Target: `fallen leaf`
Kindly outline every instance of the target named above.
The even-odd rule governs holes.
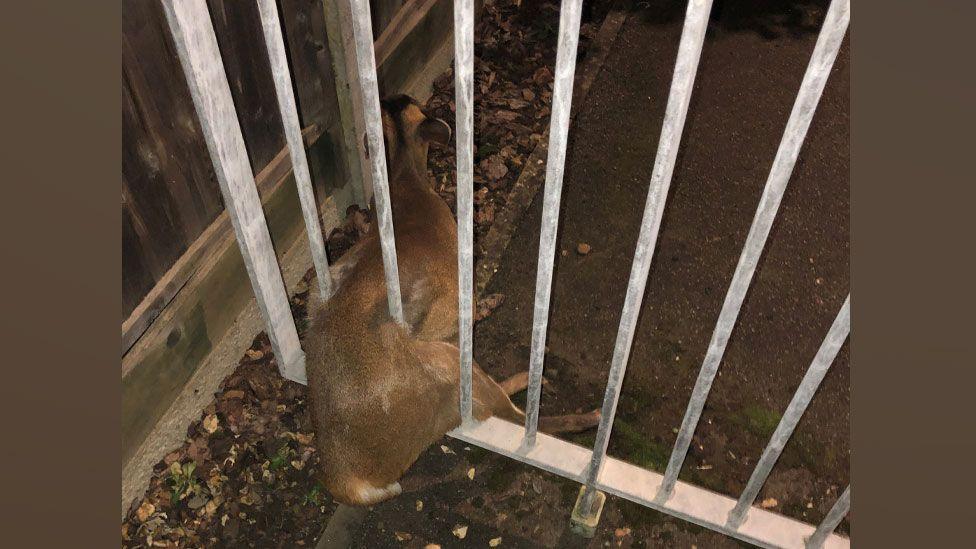
[[[479,162],[479,167],[483,170],[486,176],[491,180],[497,180],[503,178],[508,172],[508,168],[501,156],[497,155],[493,155]]]
[[[464,539],[466,536],[468,530],[468,526],[464,525],[456,525],[452,531],[455,536],[460,539]]]
[[[476,213],[474,221],[479,225],[486,225],[491,223],[494,219],[494,208],[492,204],[488,203],[481,206]]]
[[[760,506],[765,509],[775,507],[778,505],[778,501],[774,498],[770,497],[765,499],[761,502]]]
[[[139,522],[145,522],[155,511],[155,506],[148,501],[144,501],[139,507],[136,512],[136,516]]]
[[[473,480],[475,476],[475,468],[473,467],[467,471],[467,475],[470,480]]]
[[[586,255],[591,252],[591,247],[589,244],[585,243],[579,243],[577,247],[577,252],[581,255]]]
[[[622,528],[617,528],[615,531],[615,536],[618,538],[624,537],[630,534],[632,530],[628,527],[624,527]]]
[[[164,457],[163,462],[168,466],[174,462],[180,460],[182,456],[182,450],[178,449],[171,452]]]
[[[213,414],[209,414],[203,421],[203,427],[207,432],[212,434],[217,430],[219,423],[218,418]]]
[[[231,390],[224,392],[222,398],[227,399],[240,399],[244,398],[245,394],[243,390],[235,389],[236,390]]]
[[[248,358],[255,361],[263,358],[264,354],[261,350],[248,349],[245,354]]]
[[[294,439],[298,442],[303,446],[307,446],[311,445],[312,440],[314,436],[314,434],[295,433]]]
[[[489,541],[489,546],[492,547],[496,547],[500,545],[502,541],[502,537],[497,537],[490,540]]]
[[[532,90],[525,88],[527,89],[523,89],[521,93],[523,98],[527,101],[531,101],[535,98],[535,94]]]
[[[409,533],[396,531],[395,533],[394,531],[395,536],[398,541],[408,541],[412,539],[412,534]]]
[[[210,456],[210,451],[206,437],[200,436],[200,437],[193,439],[187,450],[187,456],[196,463],[204,463]]]
[[[441,546],[438,544],[430,543],[426,545],[425,544],[424,549],[441,549]]]
[[[419,500],[417,500],[415,505],[415,509],[418,511],[420,511],[422,510],[424,506],[423,501]]]
[[[493,311],[503,303],[505,297],[504,294],[498,293],[497,293],[486,296],[478,301],[474,317],[474,321],[477,322],[491,315]]]
[[[440,447],[442,452],[445,454],[455,454],[455,453],[452,449],[445,445],[441,445]]]
[[[207,502],[207,500],[198,494],[196,494],[187,502],[188,508],[195,510],[205,506]]]

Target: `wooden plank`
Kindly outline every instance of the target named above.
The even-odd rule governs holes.
[[[293,73],[300,119],[303,126],[314,124],[324,128],[332,126],[338,119],[338,109],[333,71],[321,3],[304,0],[280,0],[281,17]]]
[[[383,65],[390,56],[413,31],[416,27],[427,15],[430,11],[440,0],[407,0],[375,41],[376,61],[377,66]],[[446,35],[452,35],[449,31]]]
[[[443,44],[453,40],[453,2],[446,0],[416,0],[409,5],[405,5],[404,10],[411,8],[411,12],[404,14],[401,20],[392,22],[387,30],[389,37],[379,37],[385,41],[376,48],[378,74],[381,95],[386,96],[404,92],[409,82]],[[481,2],[476,2],[476,13],[480,11]]]
[[[214,221],[193,243],[162,277],[151,288],[122,324],[121,335],[121,355],[125,355],[145,332],[150,325],[212,253],[219,244],[234,236],[228,213],[224,211]],[[291,163],[287,148],[283,148],[255,178],[258,191],[263,202],[291,171]],[[318,142],[323,133],[319,126],[309,126],[302,131],[305,146],[311,148]],[[122,257],[128,257],[124,248]]]
[[[343,162],[356,190],[356,199],[361,207],[365,207],[372,198],[372,179],[363,139],[365,132],[365,123],[363,117],[363,102],[356,68],[352,31],[350,0],[322,0],[323,15],[327,33],[335,79]]]
[[[141,280],[140,268],[151,272],[153,281],[160,279],[186,248],[222,210],[219,188],[211,168],[183,75],[174,51],[159,3],[142,1],[127,3],[122,20],[122,88],[123,138],[122,187],[125,214],[128,218],[131,241],[122,251],[123,280]],[[128,316],[152,287],[144,284],[123,284],[122,320]]]
[[[135,231],[131,213],[127,204],[123,201],[122,208],[122,255],[123,259],[122,280],[122,315],[136,307],[138,296],[146,294],[153,287],[155,280],[143,260],[139,243],[139,238]]]
[[[304,354],[301,348],[261,203],[255,184],[241,130],[214,30],[205,4],[166,0],[164,8],[187,79],[229,214],[260,309],[266,321],[269,335],[281,374],[287,379],[305,381]]]
[[[219,53],[230,87],[240,126],[247,146],[252,170],[256,173],[271,160],[284,145],[282,126],[278,110],[267,52],[261,39],[262,32],[256,3],[252,1],[242,2],[231,0],[207,0],[209,12],[219,48]]]
[[[370,0],[370,7],[372,30],[374,36],[379,36],[389,25],[404,4],[404,0]]]
[[[242,310],[255,305],[254,295],[242,255],[232,230],[227,229],[201,258],[193,273],[142,336],[122,358],[123,400],[122,426],[123,458],[127,460],[171,404],[186,382],[214,349],[218,348]],[[294,178],[288,169],[284,175],[267,187],[262,199],[270,232],[278,258],[302,237],[303,226]],[[332,230],[340,220],[339,215],[351,201],[351,192],[348,186],[322,202],[323,220],[326,230]],[[332,177],[336,171],[336,146],[326,133],[308,150],[311,157],[322,157]],[[264,327],[258,325],[247,337],[251,338]]]

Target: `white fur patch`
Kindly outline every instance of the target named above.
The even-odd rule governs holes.
[[[356,490],[356,494],[361,503],[368,505],[379,502],[394,496],[398,495],[403,491],[398,481],[381,488],[377,488],[366,482],[360,482]]]

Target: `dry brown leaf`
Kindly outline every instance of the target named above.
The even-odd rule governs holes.
[[[591,252],[591,247],[589,244],[585,243],[579,243],[577,247],[577,252],[581,255],[586,255]]]
[[[494,310],[503,303],[505,297],[504,294],[498,293],[491,294],[479,300],[477,303],[474,321],[477,322],[491,315]]]
[[[205,462],[210,456],[210,451],[207,439],[202,436],[192,440],[187,450],[187,456],[196,463],[201,464]]]
[[[467,471],[467,477],[471,480],[473,480],[475,476],[475,468],[473,467]]]
[[[216,415],[212,414],[206,416],[202,424],[203,428],[209,433],[214,433],[217,429],[219,425],[219,421]]]
[[[403,541],[408,541],[412,539],[412,534],[405,532],[396,531],[394,534],[397,540],[402,542]]]
[[[468,526],[464,525],[456,525],[452,531],[455,536],[460,539],[464,539],[466,536],[468,530]]]
[[[155,506],[148,501],[144,501],[139,507],[136,512],[136,518],[141,522],[145,522],[155,511]]]
[[[778,501],[774,498],[770,497],[765,499],[761,502],[760,506],[765,509],[766,509],[778,506]]]
[[[264,354],[261,350],[248,349],[245,354],[248,358],[255,361],[263,358]]]
[[[493,222],[495,213],[493,204],[487,203],[481,206],[475,214],[475,223],[479,225],[489,225]]]
[[[615,531],[615,536],[618,538],[624,537],[630,534],[632,530],[628,527],[624,527],[622,528],[617,528]]]
[[[490,180],[497,180],[503,178],[509,171],[507,166],[501,156],[497,155],[493,155],[480,162],[479,166],[481,169]]]
[[[500,545],[502,541],[502,537],[497,537],[490,540],[489,541],[489,546],[492,547],[496,547]]]

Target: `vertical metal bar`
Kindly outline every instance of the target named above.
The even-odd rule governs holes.
[[[813,396],[848,336],[850,328],[850,296],[848,295],[842,307],[834,321],[765,449],[762,454],[746,486],[728,517],[728,526],[734,529],[738,528],[744,520],[747,512],[754,501]]]
[[[849,484],[829,511],[824,519],[816,529],[812,535],[806,541],[806,549],[817,549],[821,548],[829,535],[836,529],[843,517],[848,514],[850,507],[850,487]]]
[[[833,0],[804,77],[770,172],[754,219],[740,257],[687,408],[657,498],[659,502],[665,501],[671,496],[709,392],[769,233],[804,139],[845,33],[849,19],[849,0]]]
[[[525,441],[527,445],[534,445],[537,431],[543,367],[559,213],[560,199],[563,181],[567,145],[582,4],[582,0],[563,0],[561,4],[559,31],[547,164],[535,294],[532,339],[526,409],[526,430]]]
[[[204,0],[164,0],[163,7],[186,78],[228,212],[258,304],[268,328],[269,337],[283,377],[302,383],[306,383],[304,359],[285,288],[255,184],[237,116],[207,6]]]
[[[711,0],[690,0],[687,10],[671,87],[637,245],[620,322],[602,411],[602,415],[586,479],[586,508],[591,507],[595,494],[594,485],[605,457],[613,420],[628,359],[664,208],[672,176],[699,61],[711,6]]]
[[[460,412],[462,423],[469,423],[472,417],[472,362],[473,266],[473,127],[474,13],[473,0],[454,0],[454,35],[456,90],[457,212],[458,234],[459,320],[460,378]]]
[[[277,8],[274,0],[257,0],[258,7],[284,130],[292,165],[318,283],[320,299],[324,300],[330,297],[332,290],[332,281],[314,193],[312,187],[306,155],[297,113],[297,108],[292,86]]]
[[[389,193],[389,188],[379,95],[368,0],[349,0],[352,14],[352,22],[356,61],[362,93],[366,130],[377,214],[377,223],[380,237],[386,281],[388,305],[391,317],[400,324],[404,323],[392,217]]]

